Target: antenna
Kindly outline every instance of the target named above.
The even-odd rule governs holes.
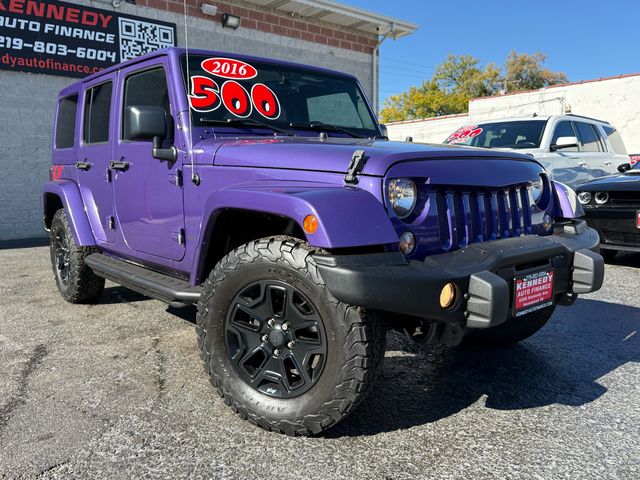
[[[187,132],[187,142],[188,154],[191,167],[191,180],[197,187],[200,183],[200,177],[196,174],[193,156],[192,133],[192,120],[190,104],[188,97],[189,93],[187,90],[187,104],[188,108],[187,117],[188,132]],[[188,24],[188,13],[187,0],[183,0],[184,24],[185,33],[186,69],[187,79],[185,83],[186,88],[189,89],[191,79],[190,72],[189,49]]]

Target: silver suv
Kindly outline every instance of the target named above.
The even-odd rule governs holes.
[[[618,166],[630,162],[630,160],[619,132],[610,123],[582,116],[569,114],[557,116],[533,116],[482,122],[462,127],[452,134],[444,143],[504,150],[514,150],[531,155],[544,166],[552,178],[573,188],[592,179],[616,173]]]

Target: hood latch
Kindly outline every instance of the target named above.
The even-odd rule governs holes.
[[[345,183],[357,185],[359,181],[357,176],[363,169],[365,165],[368,158],[365,155],[365,150],[356,150],[353,154],[351,161],[349,165],[347,173],[344,178]]]

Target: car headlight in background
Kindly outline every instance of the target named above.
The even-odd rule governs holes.
[[[407,178],[397,178],[390,180],[388,187],[388,199],[396,215],[401,219],[407,218],[413,211],[417,202],[417,187],[415,181]]]
[[[585,205],[591,202],[592,196],[593,195],[589,192],[582,192],[578,193],[578,198],[581,204]]]
[[[609,200],[609,194],[606,192],[597,192],[595,195],[595,203],[601,205],[607,203]]]

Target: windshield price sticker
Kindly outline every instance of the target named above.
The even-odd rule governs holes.
[[[190,92],[188,96],[190,105],[193,110],[199,112],[211,112],[216,110],[222,105],[229,113],[239,118],[248,118],[253,112],[254,108],[263,117],[269,120],[275,120],[281,115],[281,108],[279,99],[269,87],[262,83],[255,83],[248,89],[235,80],[251,79],[257,76],[256,68],[244,62],[238,60],[219,58],[210,58],[202,62],[202,69],[209,74],[228,79],[221,84],[208,76],[194,75],[190,77]]]
[[[514,299],[515,316],[520,316],[545,307],[553,305],[553,292],[554,270],[546,270],[528,274],[515,279],[515,288]]]
[[[471,125],[469,126],[465,126],[459,129],[450,136],[447,140],[449,144],[463,143],[481,134],[483,130],[482,128],[475,125]]]

